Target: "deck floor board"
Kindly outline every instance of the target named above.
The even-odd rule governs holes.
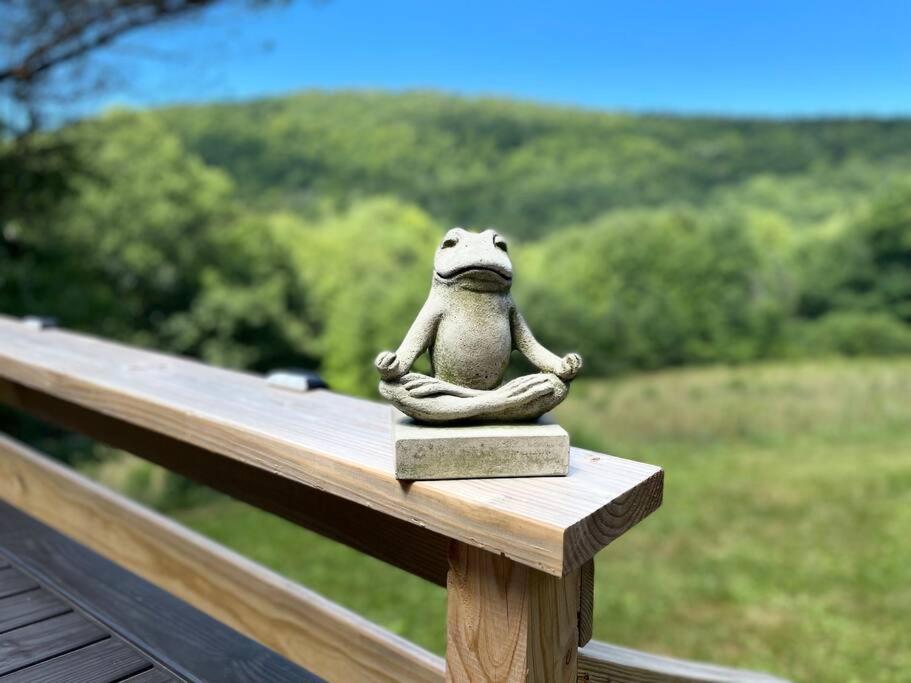
[[[49,659],[0,678],[1,683],[116,683],[128,676],[154,668],[153,664],[138,651],[117,638],[108,638],[101,641]]]
[[[179,683],[178,679],[174,678],[169,674],[159,669],[153,669],[130,677],[122,681],[122,683]]]
[[[38,587],[38,583],[31,577],[23,573],[16,568],[12,567],[8,567],[0,570],[0,599],[22,593]]]
[[[0,611],[0,683],[180,683],[184,681],[298,683],[318,683],[319,678],[65,536],[0,500],[0,556],[6,565],[0,575]]]
[[[56,596],[41,588],[0,599],[0,634],[50,618],[71,611],[70,607]]]
[[[0,570],[0,683],[115,683],[137,674],[152,673],[163,677],[151,677],[145,682],[158,680],[179,683],[178,679],[157,668],[151,658],[83,613],[67,600],[39,582],[26,568],[18,566],[15,561],[6,560],[7,566]]]
[[[70,612],[59,616],[37,622],[8,632],[0,637],[0,681],[4,675],[110,637],[106,631],[78,613]]]

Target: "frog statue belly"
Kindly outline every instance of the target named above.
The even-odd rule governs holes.
[[[512,267],[503,238],[491,229],[477,234],[456,227],[447,233],[436,253],[430,294],[398,350],[379,353],[375,363],[381,377],[379,392],[403,412],[421,422],[440,423],[470,420],[499,422],[533,420],[554,407],[566,397],[569,383],[581,369],[581,357],[576,354],[559,357],[549,351],[535,339],[511,298]],[[512,349],[518,350],[541,371],[502,384]],[[430,352],[434,376],[410,372],[413,363],[425,350]]]
[[[444,381],[472,389],[485,390],[493,389],[500,385],[508,365],[512,349],[512,341],[509,321],[508,298],[496,293],[470,293],[476,300],[469,305],[452,307],[442,313],[434,339],[429,349],[434,376]]]

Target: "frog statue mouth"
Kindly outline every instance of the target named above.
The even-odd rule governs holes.
[[[504,268],[494,264],[489,265],[472,265],[456,268],[446,272],[436,271],[436,274],[441,280],[449,282],[462,279],[466,279],[505,285],[510,285],[512,278],[512,274]]]

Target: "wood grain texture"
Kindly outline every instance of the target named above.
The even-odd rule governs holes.
[[[0,676],[50,658],[71,650],[91,644],[110,637],[106,631],[80,614],[70,612],[59,616],[41,621],[5,633],[0,639]]]
[[[474,683],[531,681],[543,683],[572,683],[576,679],[577,627],[579,603],[579,571],[561,579],[529,568],[513,561],[461,543],[452,543],[448,586],[447,643],[447,681],[470,681]]]
[[[572,683],[576,680],[578,643],[578,617],[580,605],[580,569],[560,579],[534,570],[529,570],[530,603],[528,633],[529,661],[528,681],[540,682]]]
[[[578,568],[594,554],[661,504],[662,472],[658,467],[573,448],[568,477],[499,480],[429,481],[406,485],[395,480],[389,406],[319,390],[300,394],[270,388],[262,378],[56,330],[32,331],[16,320],[0,317],[0,378],[218,454],[210,468],[214,469],[227,457],[441,534],[505,556],[559,577]],[[8,389],[0,392],[0,400],[10,400]]]
[[[3,683],[92,683],[115,683],[132,674],[150,669],[152,665],[138,652],[118,639],[110,638],[31,666],[0,678]]]
[[[167,672],[158,669],[154,669],[135,675],[123,680],[122,683],[181,683]]]
[[[0,598],[6,597],[32,589],[37,588],[38,584],[30,577],[24,574],[14,567],[10,567],[5,569],[0,570]]]
[[[405,570],[438,585],[445,586],[449,539],[427,529],[285,478],[237,460],[222,457],[200,448],[110,416],[92,411],[23,386],[0,380],[0,393],[6,397],[6,403],[32,415],[134,454],[201,483]]]
[[[71,608],[58,598],[44,589],[38,589],[0,599],[0,634],[52,617],[71,611]]]
[[[248,683],[252,681],[268,681],[272,683],[318,683],[316,676],[148,582],[5,502],[0,501],[0,543],[14,564],[35,578],[44,589],[55,594],[72,608],[89,616],[117,637],[121,637],[161,666],[187,681],[217,681],[221,683]]]
[[[595,565],[593,559],[585,563],[580,570],[580,606],[578,622],[579,639],[577,645],[584,646],[591,640],[593,633],[594,591],[594,581]]]
[[[36,682],[57,683],[87,681],[117,681],[136,672],[153,668],[153,662],[145,655],[127,644],[98,622],[91,619],[63,596],[42,583],[20,563],[10,561],[15,573],[28,579],[39,590],[29,591],[52,596],[68,610],[60,615],[48,617],[32,613],[30,623],[0,634],[0,683]],[[27,534],[27,548],[32,549],[45,542],[47,533],[60,535],[5,504],[0,502],[0,546],[8,550],[4,529],[12,524],[16,525],[18,534]],[[10,606],[0,599],[0,609],[6,609],[8,614],[28,612],[29,605]],[[123,585],[113,585],[105,591],[125,590]],[[98,562],[109,564],[98,556]]]
[[[786,680],[762,673],[707,664],[651,654],[596,641],[579,650],[579,683],[789,683]]]
[[[0,497],[221,621],[320,676],[333,680],[410,681],[440,681],[444,673],[442,660],[358,616],[175,523],[89,481],[8,438],[0,437]]]

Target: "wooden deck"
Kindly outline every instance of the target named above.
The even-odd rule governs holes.
[[[0,502],[0,683],[168,683],[204,681],[281,681],[285,683],[319,681],[317,677],[248,639],[5,503]]]
[[[649,655],[592,641],[594,555],[655,510],[662,500],[663,472],[659,467],[574,448],[567,477],[452,481],[401,482],[394,479],[389,407],[323,390],[300,393],[278,390],[258,377],[58,330],[40,330],[0,315],[0,403],[132,453],[447,588],[446,660],[197,534],[90,481],[9,437],[0,435],[0,515],[0,558],[15,565],[2,583],[9,599],[33,594],[34,601],[14,613],[39,614],[30,624],[11,621],[9,633],[70,614],[70,628],[84,629],[84,617],[102,638],[18,668],[8,676],[101,644],[126,646],[113,655],[147,668],[138,675],[169,680],[268,683],[317,679],[395,683],[431,683],[477,681],[681,683],[782,683],[771,676]],[[0,628],[0,647],[15,647]],[[118,673],[117,683],[135,675]]]
[[[110,630],[91,620],[64,598],[43,586],[32,576],[16,565],[8,565],[0,570],[0,683],[53,682],[90,681],[94,683],[115,683],[121,681],[171,683],[182,680],[158,666],[144,653],[126,642]]]

